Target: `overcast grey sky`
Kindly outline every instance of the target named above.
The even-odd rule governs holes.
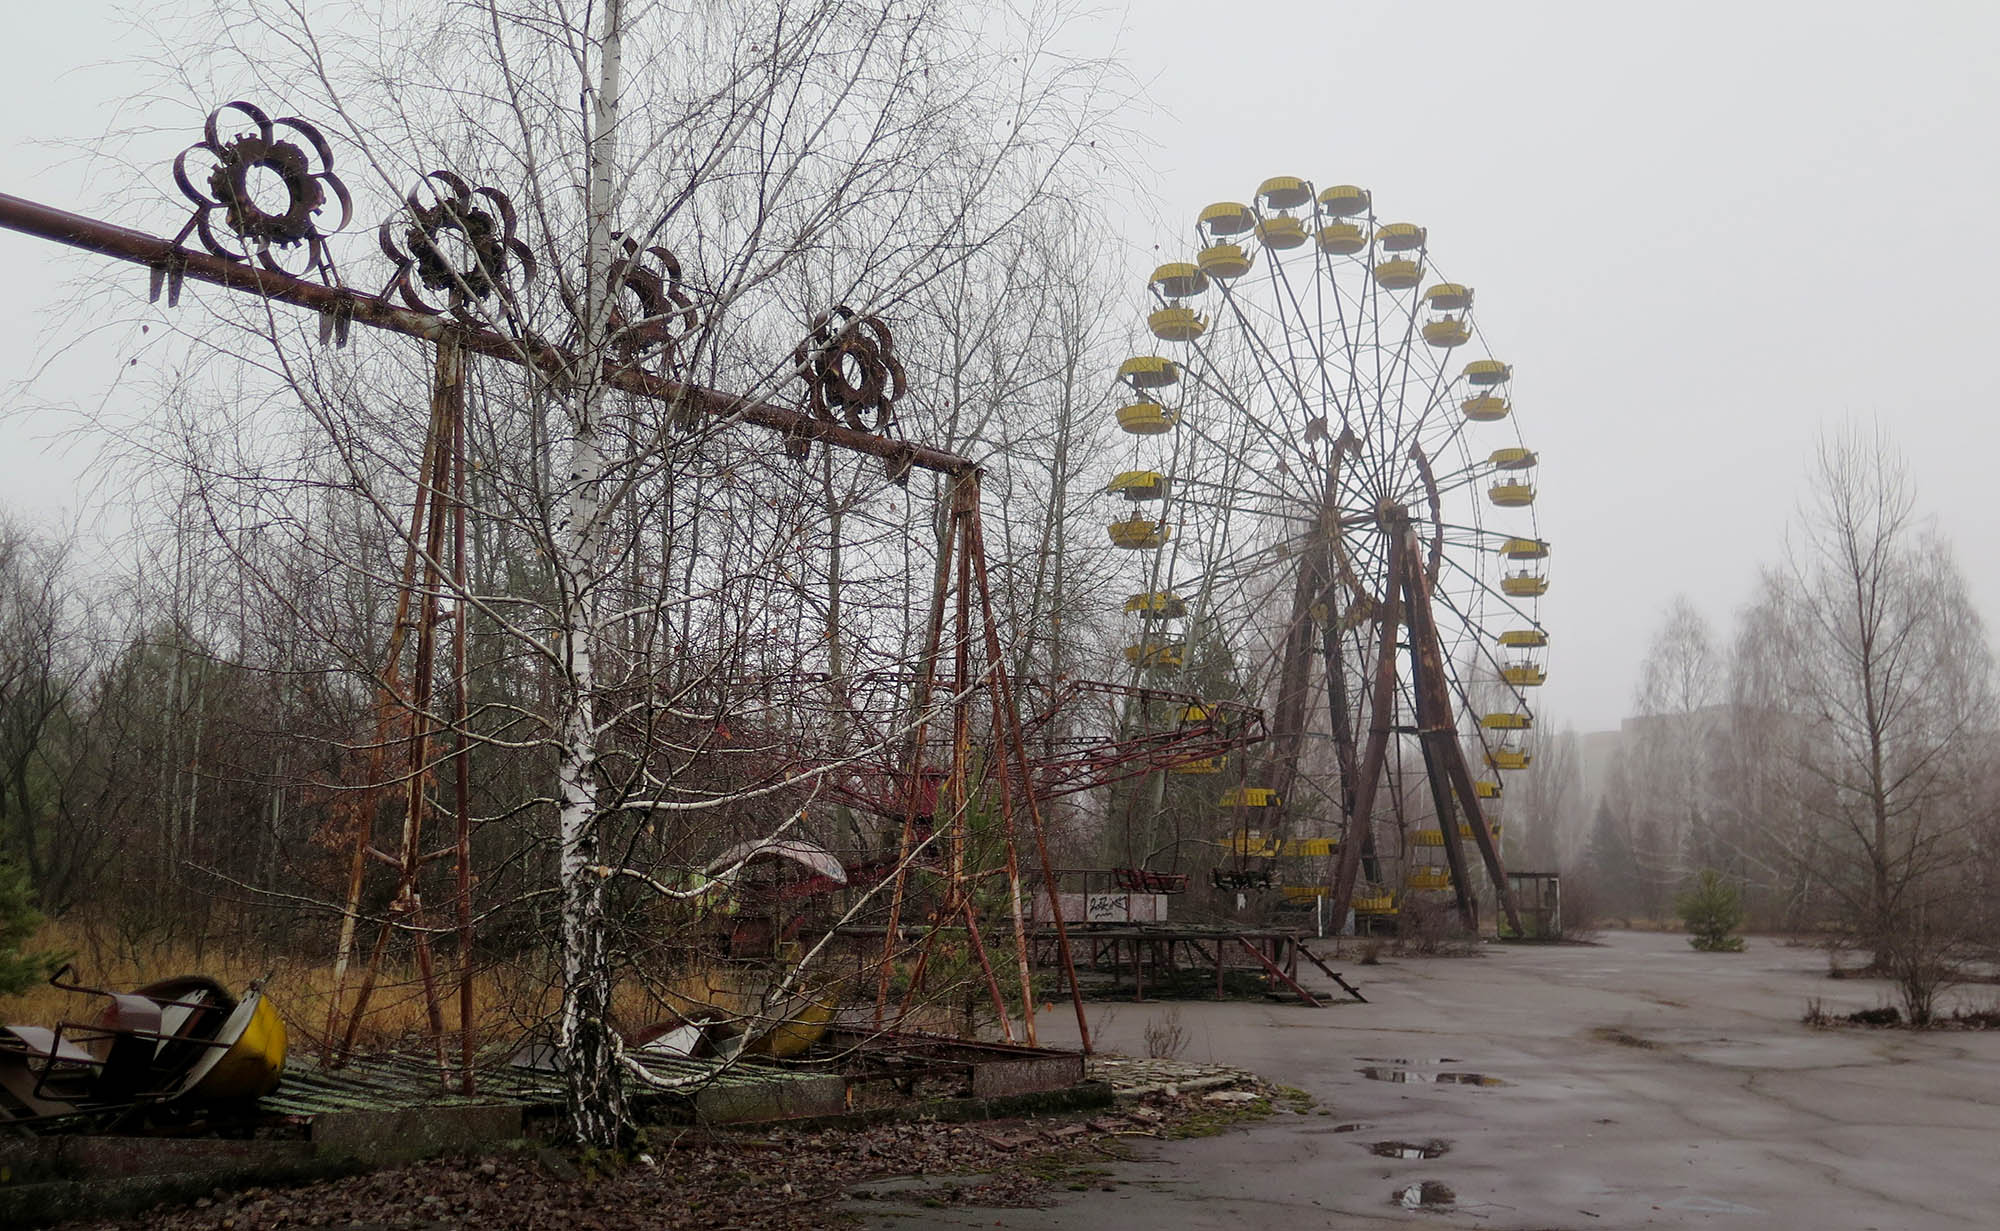
[[[1724,636],[1761,563],[1777,559],[1815,430],[1846,416],[1880,416],[1908,456],[1922,506],[1940,520],[1988,618],[2000,616],[2000,538],[1991,533],[1991,471],[2000,452],[1989,341],[2000,260],[1992,220],[2000,177],[2000,5],[1802,3],[1297,5],[1280,8],[1141,0],[1076,31],[1080,43],[1126,56],[1155,103],[1134,117],[1154,179],[1133,183],[1130,195],[1156,204],[1107,221],[1133,245],[1135,287],[1157,241],[1178,249],[1200,205],[1248,196],[1274,173],[1371,187],[1381,214],[1426,224],[1439,268],[1478,289],[1479,324],[1497,355],[1515,364],[1514,394],[1525,441],[1542,452],[1540,526],[1554,546],[1543,615],[1553,638],[1544,713],[1592,729],[1625,714],[1648,636],[1675,592],[1686,592]],[[80,170],[34,140],[88,137],[130,78],[85,66],[135,52],[101,0],[73,0],[10,12],[7,80],[0,81],[0,189],[65,206],[86,200]],[[20,380],[38,354],[37,331],[63,280],[91,266],[38,242],[0,234],[0,383]],[[0,462],[6,505],[47,515],[74,505],[75,463],[10,428]],[[89,352],[37,386],[41,396],[98,396],[108,356]]]

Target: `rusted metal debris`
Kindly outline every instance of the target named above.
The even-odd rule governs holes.
[[[66,981],[72,970],[66,964],[50,980],[59,989],[102,998],[106,1003],[94,1022],[63,1021],[53,1028],[31,1026],[0,1027],[0,1122],[36,1121],[102,1112],[117,1120],[138,1110],[182,1101],[219,1102],[254,1100],[276,1089],[284,1068],[288,1040],[283,1022],[255,984],[239,999],[213,979],[191,975],[161,980],[121,994]]]

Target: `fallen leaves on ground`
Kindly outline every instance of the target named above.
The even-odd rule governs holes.
[[[599,1174],[552,1149],[436,1160],[288,1188],[248,1188],[127,1219],[66,1224],[68,1231],[164,1231],[322,1227],[355,1230],[474,1228],[484,1231],[649,1231],[684,1228],[784,1231],[823,1228],[839,1218],[834,1206],[846,1197],[930,1206],[1026,1206],[1103,1182],[1104,1163],[1128,1157],[1126,1139],[1216,1131],[1218,1103],[1163,1093],[1136,1105],[1035,1118],[956,1123],[909,1121],[854,1128],[763,1128],[747,1131],[651,1129],[633,1158]],[[1270,1106],[1260,1101],[1227,1106],[1248,1119]]]

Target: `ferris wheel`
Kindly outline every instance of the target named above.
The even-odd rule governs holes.
[[[1511,365],[1487,354],[1473,314],[1474,291],[1435,272],[1424,226],[1380,219],[1367,189],[1280,176],[1263,181],[1251,202],[1218,202],[1199,212],[1193,260],[1163,263],[1150,276],[1152,349],[1118,366],[1128,466],[1106,488],[1129,510],[1108,526],[1112,543],[1130,554],[1128,666],[1144,682],[1181,686],[1223,668],[1270,708],[1269,739],[1259,748],[1176,766],[1175,773],[1220,775],[1214,829],[1238,861],[1321,859],[1312,875],[1285,874],[1287,896],[1326,896],[1363,914],[1393,914],[1411,895],[1448,891],[1469,923],[1475,894],[1466,845],[1483,861],[1504,914],[1519,929],[1497,843],[1506,775],[1531,764],[1532,690],[1543,682],[1546,633],[1537,614],[1550,552],[1535,523],[1536,458],[1514,425]]]

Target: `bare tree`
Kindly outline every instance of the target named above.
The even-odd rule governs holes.
[[[1648,896],[1664,901],[1691,868],[1712,858],[1710,753],[1720,725],[1718,706],[1722,696],[1722,665],[1707,622],[1684,595],[1677,595],[1651,641],[1635,698],[1634,742],[1627,750],[1634,832],[1647,837],[1634,851],[1640,876],[1652,887]]]
[[[1810,470],[1811,488],[1783,565],[1766,575],[1737,656],[1740,696],[1749,720],[1769,725],[1783,754],[1774,779],[1785,804],[1796,811],[1796,827],[1772,825],[1767,846],[1830,896],[1850,934],[1885,963],[1920,913],[1932,919],[1964,862],[1982,810],[1973,793],[1985,770],[1995,714],[1992,659],[1983,627],[1946,540],[1918,515],[1906,468],[1887,435],[1850,426],[1821,437]]]

